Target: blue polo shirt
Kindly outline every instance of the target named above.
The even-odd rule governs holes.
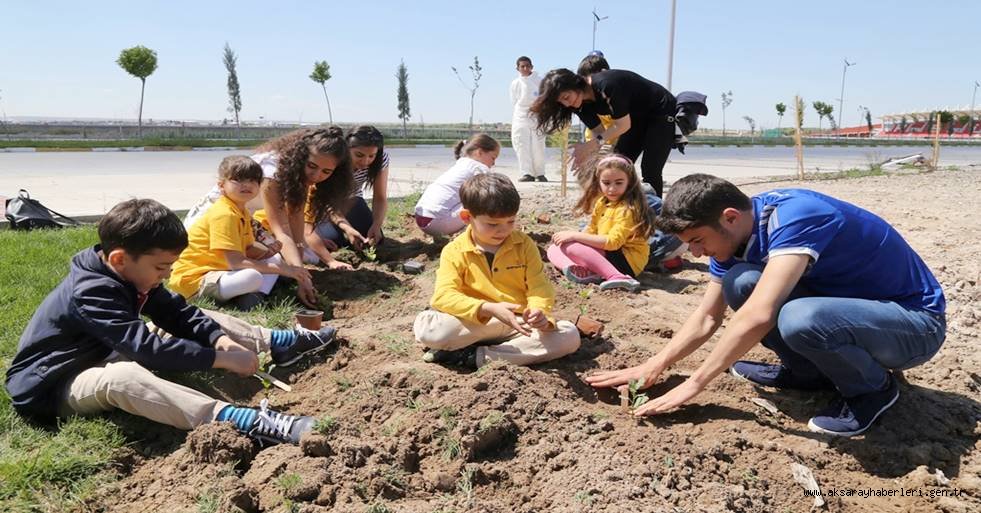
[[[812,261],[799,282],[818,296],[855,298],[892,301],[908,308],[944,315],[945,299],[941,287],[927,266],[897,231],[880,217],[849,203],[813,191],[801,189],[780,189],[759,194],[752,198],[755,227],[743,253],[724,262],[710,259],[710,272],[714,280],[720,280],[733,265],[742,262],[764,265],[770,258],[788,254],[807,254]]]

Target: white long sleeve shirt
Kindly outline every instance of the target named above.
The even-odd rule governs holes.
[[[538,95],[539,87],[542,79],[537,73],[533,72],[527,77],[519,76],[512,81],[510,88],[510,97],[513,108],[513,119],[517,120],[530,117],[528,111]]]

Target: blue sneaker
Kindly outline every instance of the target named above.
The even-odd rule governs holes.
[[[734,363],[730,369],[730,374],[741,379],[761,386],[807,390],[830,390],[834,389],[832,382],[822,375],[817,378],[807,378],[794,375],[791,370],[782,365],[740,360]]]
[[[283,367],[287,367],[294,364],[304,356],[318,352],[328,347],[335,340],[336,334],[336,328],[329,326],[324,326],[320,330],[316,331],[297,326],[295,331],[296,337],[293,343],[281,349],[274,347],[272,350],[272,358],[274,363],[278,366]]]
[[[895,379],[889,374],[887,387],[881,391],[865,394],[851,398],[838,398],[827,408],[817,413],[808,423],[808,427],[811,431],[835,436],[843,436],[847,437],[857,435],[867,430],[877,418],[895,403],[899,397],[899,389]]]

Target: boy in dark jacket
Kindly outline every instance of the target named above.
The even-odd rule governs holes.
[[[38,422],[51,422],[59,417],[92,414],[116,408],[185,430],[213,421],[230,421],[244,433],[264,443],[298,442],[300,435],[312,427],[312,417],[288,415],[269,410],[264,399],[259,408],[237,407],[157,376],[151,370],[186,371],[220,368],[248,377],[259,369],[256,351],[269,350],[275,363],[292,364],[303,354],[325,347],[334,339],[333,327],[317,331],[267,330],[216,312],[205,312],[160,285],[187,244],[187,234],[179,218],[160,203],[147,199],[132,199],[116,205],[99,223],[100,245],[80,251],[72,260],[69,274],[41,303],[21,337],[17,353],[7,371],[6,387],[15,409],[22,415]],[[145,314],[157,327],[151,328],[140,318]]]

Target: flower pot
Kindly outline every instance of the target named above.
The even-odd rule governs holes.
[[[317,310],[300,310],[295,315],[295,319],[297,324],[304,328],[312,330],[319,330],[322,326],[324,312]]]
[[[601,322],[594,320],[583,315],[577,317],[575,324],[581,335],[591,339],[599,337],[603,333],[604,326]]]

